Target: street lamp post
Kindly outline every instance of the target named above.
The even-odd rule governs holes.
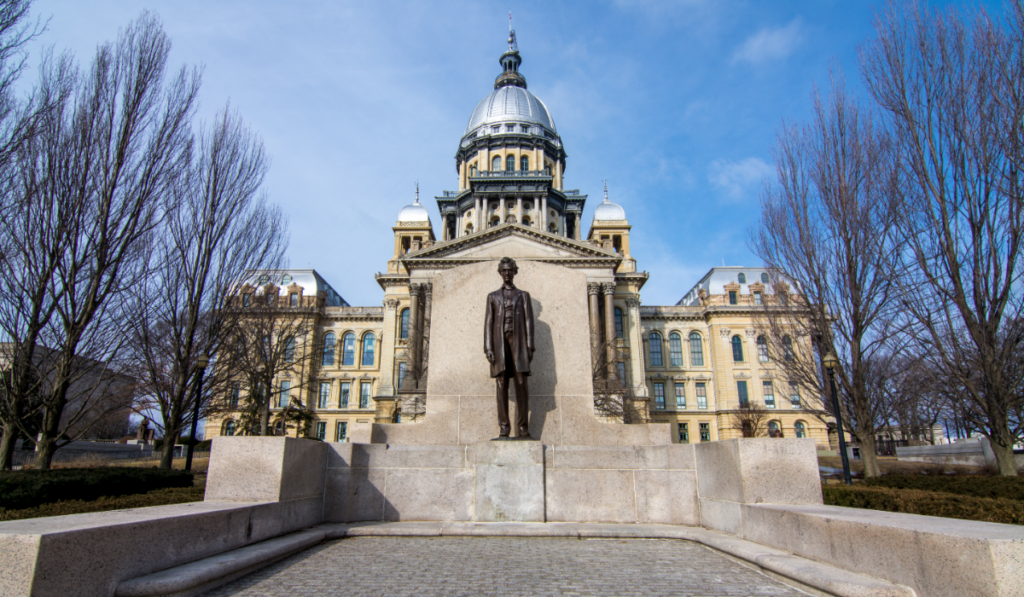
[[[831,351],[823,359],[823,363],[829,374],[832,399],[838,435],[845,484],[852,485],[851,475],[840,408],[838,400],[834,376],[834,371],[839,361]]]
[[[190,438],[185,465],[185,470],[191,471],[193,458],[194,448],[197,442],[196,438],[200,407],[200,400],[204,373],[209,361],[209,357],[204,354],[199,357],[196,364],[198,369],[197,376],[198,376],[194,395],[194,404]]]

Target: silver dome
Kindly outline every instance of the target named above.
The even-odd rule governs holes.
[[[480,127],[484,125],[508,122],[517,122],[540,125],[556,135],[557,130],[548,110],[542,101],[522,87],[512,86],[505,86],[496,89],[479,103],[472,114],[464,134],[467,135]]]
[[[430,223],[429,214],[426,208],[421,205],[419,201],[419,190],[417,181],[416,186],[414,203],[403,207],[398,216],[398,222],[423,222]]]
[[[604,201],[596,208],[593,221],[617,221],[626,220],[626,216],[623,208],[618,204],[610,202],[608,195],[607,184],[605,181],[604,192]]]

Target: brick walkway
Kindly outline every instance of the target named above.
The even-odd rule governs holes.
[[[555,595],[606,596],[767,596],[806,597],[806,593],[798,591],[701,545],[677,540],[588,540],[555,538],[432,537],[359,537],[333,541],[295,555],[207,594],[211,597],[242,596],[248,597],[401,596]]]

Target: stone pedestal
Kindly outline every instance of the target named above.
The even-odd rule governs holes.
[[[545,522],[545,504],[544,489],[545,479],[543,445],[535,441],[492,441],[479,443],[472,447],[472,456],[475,472],[475,497],[474,520],[480,522]]]

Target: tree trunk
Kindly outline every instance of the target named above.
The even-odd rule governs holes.
[[[997,442],[993,438],[989,438],[989,444],[995,456],[1000,476],[1017,476],[1018,474],[1013,448],[1012,440],[1008,431],[1004,434],[1003,443]]]
[[[873,434],[865,440],[863,439],[860,440],[860,451],[861,457],[864,467],[864,475],[869,478],[882,476],[878,463]]]
[[[56,439],[50,435],[44,432],[41,436],[36,448],[37,455],[35,465],[40,470],[50,470],[53,456],[57,450]]]
[[[261,408],[260,427],[260,436],[267,436],[268,434],[270,411],[270,398],[268,396]]]
[[[165,429],[164,440],[161,451],[161,456],[159,468],[164,469],[171,469],[173,465],[173,461],[174,447],[176,443],[176,439],[180,436],[180,428],[174,429]]]
[[[5,422],[3,434],[0,438],[0,470],[12,470],[13,454],[17,438],[19,434],[13,423]]]

